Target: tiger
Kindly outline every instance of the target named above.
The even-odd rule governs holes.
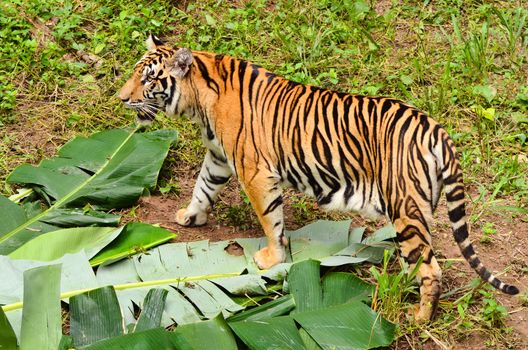
[[[285,260],[288,241],[284,234],[283,189],[290,187],[315,198],[320,208],[356,212],[367,216],[388,218],[395,229],[400,253],[412,270],[418,264],[416,276],[420,292],[420,302],[413,308],[414,320],[427,322],[435,316],[440,296],[442,272],[433,250],[430,232],[433,215],[444,187],[449,218],[454,238],[464,257],[481,278],[504,293],[512,295],[519,293],[518,287],[501,282],[480,261],[469,238],[465,210],[465,193],[461,168],[452,139],[441,125],[419,109],[394,98],[359,95],[333,91],[288,80],[248,61],[223,55],[169,46],[152,34],[146,41],[147,50],[120,91],[118,96],[126,106],[136,110],[138,121],[151,122],[159,110],[170,116],[186,115],[200,126],[202,141],[207,149],[188,207],[176,211],[175,220],[181,226],[197,226],[206,224],[208,214],[220,192],[233,175],[238,179],[254,210],[267,239],[267,246],[256,252],[253,258],[260,269],[267,269]]]

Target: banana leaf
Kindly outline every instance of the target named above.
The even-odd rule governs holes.
[[[104,247],[114,240],[117,236],[121,234],[123,228],[107,227],[79,227],[59,230],[39,235],[8,255],[14,259],[19,259],[43,261],[52,261],[58,259],[68,253],[75,253],[84,249],[86,255],[90,258],[94,256]],[[46,246],[46,249],[41,248]]]
[[[89,259],[93,258],[90,262],[92,266],[115,261],[134,254],[140,251],[145,251],[153,246],[158,245],[176,237],[176,235],[162,228],[142,223],[136,223],[132,222],[123,227],[118,228],[112,227],[83,227],[63,229],[41,234],[9,254],[10,258],[43,261],[52,261],[60,258],[68,253],[74,253],[84,250]]]
[[[119,304],[113,286],[102,287],[70,298],[70,334],[76,348],[81,349],[98,341],[125,334],[124,324],[123,323]]]
[[[2,308],[0,308],[0,348],[4,350],[17,350],[17,337]]]
[[[235,322],[248,320],[249,321],[258,321],[267,319],[272,317],[281,316],[290,312],[295,306],[295,301],[290,293],[288,294],[259,306],[238,314],[228,318],[228,322]]]
[[[53,350],[57,349],[60,343],[62,335],[62,324],[60,302],[60,289],[61,265],[49,265],[31,269],[24,272],[24,298],[25,302],[23,307],[20,344],[20,350],[27,350],[38,349],[47,350]]]
[[[220,313],[225,317],[237,314],[244,308],[233,301],[233,295],[261,295],[269,293],[267,289],[268,280],[265,276],[269,271],[255,273],[247,273],[253,265],[252,255],[260,246],[261,239],[236,240],[243,247],[250,247],[253,251],[244,249],[244,255],[234,256],[227,253],[225,248],[234,242],[223,241],[212,243],[206,241],[166,244],[159,247],[110,264],[102,264],[97,271],[97,281],[89,286],[76,287],[72,282],[68,288],[61,288],[63,300],[83,292],[82,288],[92,288],[104,285],[114,285],[125,325],[136,324],[135,308],[142,305],[151,287],[166,289],[167,294],[160,324],[165,327],[175,324],[181,325],[195,323],[205,319],[212,319]],[[294,271],[290,271],[289,285],[298,308],[308,311],[326,308],[335,303],[348,303],[359,300],[368,300],[371,293],[371,286],[347,274],[343,277],[337,273],[330,273],[320,280],[319,262],[311,261],[308,263],[316,266],[309,272],[295,273],[295,269],[291,263],[282,264],[283,274],[276,274],[284,277],[291,267]],[[0,257],[0,274],[8,276],[8,285],[19,289],[15,276],[24,270],[23,260],[11,260],[7,257]],[[3,289],[0,284],[0,303],[9,304],[6,313],[10,320],[16,311],[16,302],[21,301],[21,295],[12,292],[10,288]],[[303,239],[316,245],[321,241],[328,238],[328,233],[319,223],[313,231],[304,229]],[[344,227],[338,233],[348,240],[361,241],[362,234]],[[71,272],[76,264],[89,265],[86,256],[64,264]],[[311,276],[315,279],[302,287],[296,287],[295,275],[301,278]],[[75,277],[70,271],[63,277],[63,281],[72,281],[76,278],[83,280],[83,272],[78,272]],[[306,301],[313,304],[312,295],[319,293],[315,308],[301,306]],[[298,296],[295,291],[314,291],[304,296]],[[282,311],[273,311],[268,318],[283,314]],[[302,328],[300,332],[301,339],[307,336]],[[303,241],[304,249],[313,249]],[[286,305],[288,310],[293,307],[293,300],[290,305]],[[338,292],[324,292],[327,290],[337,290]],[[333,248],[339,250],[341,245]]]
[[[72,321],[72,334],[94,334],[83,329],[103,323],[102,319],[111,320],[113,325],[104,328],[113,332],[91,337],[89,341],[76,342],[77,346],[86,346],[104,348],[103,344],[115,344],[115,348],[121,348],[121,340],[129,345],[132,338],[140,342],[165,341],[161,338],[153,340],[150,331],[141,331],[142,336],[123,335],[137,324],[137,307],[154,316],[148,318],[148,327],[157,327],[159,320],[163,326],[177,324],[176,332],[168,335],[174,349],[191,349],[223,343],[228,349],[234,342],[233,334],[225,329],[224,317],[235,314],[229,318],[227,323],[237,336],[251,349],[266,349],[272,346],[292,348],[332,348],[334,344],[340,348],[367,348],[388,345],[394,337],[394,326],[383,319],[360,301],[367,301],[372,293],[372,286],[347,273],[327,272],[322,279],[318,261],[308,260],[290,265],[288,280],[291,295],[256,309],[245,311],[231,299],[232,295],[218,283],[217,279],[225,280],[241,278],[250,265],[245,255],[251,256],[252,251],[245,251],[244,255],[233,257],[223,249],[233,243],[228,241],[212,243],[202,242],[168,244],[145,253],[108,265],[101,265],[97,272],[97,285],[113,284],[116,292],[106,303],[101,303],[97,312],[71,305],[69,309],[78,315],[98,316],[97,320],[83,323]],[[35,263],[22,260],[12,260],[8,257],[0,257],[0,273],[9,279]],[[70,284],[70,289],[61,288],[61,300],[73,299],[87,291],[77,290]],[[75,265],[81,263],[89,268],[88,257],[79,257],[64,262],[65,269],[76,271]],[[337,331],[319,332],[318,314]],[[322,237],[316,232],[304,231],[306,241],[317,242]],[[160,289],[157,300],[150,305],[147,296],[152,287]],[[11,323],[12,314],[17,312],[18,304],[10,304],[3,307]],[[85,278],[81,272],[74,276],[69,272],[64,275],[65,281]],[[354,319],[338,312],[342,308],[349,315],[360,314],[360,325]],[[261,239],[257,239],[245,245],[257,250]],[[359,340],[346,342],[349,337],[355,338],[355,331],[360,333]],[[213,275],[189,275],[195,271],[200,273],[212,271]],[[10,292],[0,286],[0,303],[4,303],[1,292]],[[8,282],[11,287],[20,288],[20,284]],[[167,277],[174,273],[173,279],[154,279]],[[160,318],[161,306],[164,302],[163,311]],[[257,274],[255,278],[262,278],[262,274]],[[146,311],[152,307],[156,312]],[[114,316],[106,315],[112,310]],[[362,239],[358,233],[356,239]],[[91,303],[85,303],[89,309]],[[348,229],[344,234],[349,235]]]
[[[86,347],[84,348],[87,350],[106,350],[110,349],[115,350],[133,350],[156,349],[164,350],[169,349],[180,349],[172,344],[169,333],[162,328],[157,328],[139,332],[137,332],[115,337],[100,341]]]
[[[58,157],[42,161],[37,167],[25,164],[17,167],[8,178],[8,182],[32,187],[50,206],[46,210],[28,215],[23,208],[0,197],[0,218],[8,223],[0,228],[0,254],[8,254],[40,234],[61,227],[101,224],[101,220],[111,220],[111,217],[98,217],[92,213],[78,210],[87,206],[97,210],[106,210],[127,207],[134,203],[145,189],[155,185],[161,166],[170,146],[176,140],[176,132],[168,130],[162,130],[145,133],[136,133],[117,129],[97,133],[88,138],[78,137],[69,142],[60,149]],[[76,209],[75,212],[57,212],[58,209]],[[92,218],[83,218],[83,213]]]
[[[91,266],[97,266],[103,263],[108,264],[119,260],[125,257],[130,256],[166,242],[176,237],[176,235],[165,229],[159,227],[138,222],[131,222],[124,226],[123,232],[115,239],[101,250],[90,260]]]
[[[305,348],[294,321],[291,317],[283,316],[270,318],[265,320],[253,321],[248,320],[228,323],[238,337],[252,350],[279,349],[283,349],[304,350]]]
[[[318,344],[323,349],[371,349],[390,345],[394,339],[395,325],[387,321],[366,305],[360,302],[352,302],[347,304],[334,306],[314,311],[309,311],[291,315],[301,326]]]
[[[307,260],[295,264],[291,267],[288,278],[289,287],[296,306],[287,316],[252,319],[253,310],[249,310],[230,318],[229,325],[237,335],[250,349],[261,350],[273,348],[310,349],[367,349],[390,345],[394,339],[395,325],[385,320],[366,305],[360,301],[373,292],[373,287],[348,273],[338,273],[332,272],[324,275],[322,279],[319,267],[319,261]],[[264,312],[265,305],[256,309],[262,308]],[[302,327],[297,327],[296,322]]]
[[[177,327],[175,331],[171,335],[172,342],[177,345],[181,343],[185,344],[188,349],[212,349],[233,350],[237,350],[237,346],[235,337],[221,314],[213,319],[206,321],[182,325]]]
[[[151,289],[145,298],[144,303],[142,307],[142,311],[134,328],[134,332],[137,332],[155,328],[157,328],[160,326],[161,320],[166,298],[168,291],[164,289]]]

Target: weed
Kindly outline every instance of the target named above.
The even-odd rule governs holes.
[[[493,294],[485,288],[478,291],[483,297],[483,306],[480,311],[479,315],[482,319],[486,326],[490,328],[498,328],[503,327],[505,323],[505,319],[507,315],[507,311],[505,307],[498,304]]]
[[[482,230],[482,235],[480,239],[481,244],[482,243],[486,243],[487,244],[492,242],[492,236],[496,234],[496,229],[494,228],[494,224],[490,222],[488,222],[483,225]]]
[[[258,227],[258,222],[256,216],[248,198],[246,194],[242,191],[240,191],[240,196],[242,199],[242,203],[238,204],[225,204],[221,201],[216,204],[216,210],[218,214],[217,216],[218,220],[224,224],[241,228],[243,230],[247,230],[253,228]]]
[[[176,183],[172,178],[168,180],[170,181],[162,181],[162,182],[158,184],[158,190],[159,190],[161,194],[166,195],[171,194],[175,195],[179,195],[181,191],[180,185],[177,181]]]
[[[528,307],[528,293],[524,292],[526,293],[521,294],[519,297],[519,298],[521,301],[521,305],[524,307]]]
[[[389,264],[392,253],[386,250],[384,253],[383,263],[381,268],[372,266],[369,270],[376,283],[376,288],[372,303],[372,308],[381,312],[387,320],[397,321],[401,319],[403,311],[409,307],[408,298],[412,295],[416,295],[416,285],[414,280],[421,264],[421,257],[412,271],[408,270],[407,266],[402,257],[398,259],[401,270],[397,273],[391,273],[389,270]]]
[[[295,194],[290,197],[291,201],[291,206],[294,211],[293,214],[295,221],[299,223],[304,223],[314,221],[318,216],[319,211],[316,207],[315,201],[312,199],[302,195],[297,195]]]

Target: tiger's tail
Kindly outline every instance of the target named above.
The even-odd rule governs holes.
[[[455,148],[453,142],[445,130],[441,135],[442,154],[439,158],[443,160],[441,163],[441,173],[445,189],[449,219],[453,230],[453,236],[460,249],[463,256],[482,279],[486,281],[499,290],[507,294],[514,295],[519,293],[519,289],[513,285],[505,284],[491,273],[482,263],[476,253],[469,237],[465,211],[464,187],[462,179],[462,173],[460,168],[460,164],[455,155]]]

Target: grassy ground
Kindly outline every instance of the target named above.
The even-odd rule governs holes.
[[[115,94],[145,49],[143,44],[148,32],[154,32],[169,42],[194,49],[213,51],[248,59],[290,79],[342,91],[394,96],[422,108],[445,126],[455,140],[465,173],[465,181],[471,189],[472,223],[480,228],[476,237],[492,244],[499,225],[494,219],[506,216],[516,224],[528,222],[528,8],[526,1],[439,0],[435,1],[329,1],[193,1],[25,0],[6,0],[0,4],[0,194],[9,195],[13,190],[4,182],[7,176],[19,163],[36,163],[76,134],[90,134],[98,130],[131,125],[133,112],[125,110]],[[498,347],[515,347],[516,341],[504,323],[506,314],[488,289],[480,289],[475,293],[459,293],[436,324],[429,328],[403,327],[402,338],[411,347],[420,347],[420,339],[433,339],[433,344],[448,344],[470,334],[476,327],[487,332],[481,343]],[[180,146],[170,154],[166,169],[199,167],[202,151],[197,129],[184,119],[172,120],[161,118],[156,126],[177,128],[181,134]],[[293,201],[294,213],[299,220],[311,220],[312,202],[296,197]],[[163,191],[178,195],[179,183],[166,171],[159,186]],[[389,313],[400,308],[402,296],[387,295],[382,306]],[[527,258],[521,257],[521,274],[528,275]],[[251,215],[227,211],[225,216]]]

